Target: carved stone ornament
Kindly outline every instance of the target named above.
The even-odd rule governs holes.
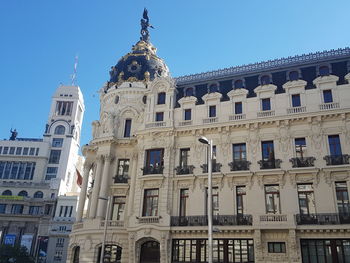
[[[196,177],[191,177],[193,178],[189,178],[185,180],[178,180],[174,182],[175,184],[175,186],[177,190],[185,188],[187,188],[191,190],[193,192],[195,188],[195,181]]]
[[[285,184],[286,180],[285,181],[286,176],[285,173],[279,173],[281,174],[269,175],[265,175],[257,174],[257,178],[258,184],[259,185],[262,190],[264,186],[266,184],[279,184],[282,188]]]
[[[161,188],[164,182],[164,178],[165,179],[163,176],[159,178],[148,178],[151,180],[147,180],[145,179],[140,182],[140,187],[141,189],[148,188]]]
[[[234,176],[226,177],[227,183],[230,189],[232,190],[236,187],[234,186],[242,185],[246,185],[250,190],[253,185],[254,182],[253,179],[254,174],[252,173],[250,173],[244,176]]]
[[[213,177],[212,180],[212,186],[214,187],[218,187],[221,191],[224,185],[224,176],[219,176],[221,177]],[[208,184],[208,180],[207,177],[203,177],[198,179],[200,180],[199,181],[200,188],[203,192],[205,190]]]

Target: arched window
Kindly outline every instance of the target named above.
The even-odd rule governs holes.
[[[299,72],[295,70],[288,73],[290,74],[288,76],[290,81],[294,81],[299,79]]]
[[[73,259],[72,263],[79,263],[80,247],[81,246],[76,246],[73,250]]]
[[[36,192],[35,192],[33,197],[36,198],[43,198],[43,192],[39,191],[38,191]]]
[[[218,84],[214,83],[212,84],[210,84],[209,87],[209,93],[219,92],[218,91]]]
[[[12,196],[12,191],[10,190],[6,190],[4,191],[3,191],[2,195],[7,196]]]
[[[244,88],[243,81],[242,79],[237,79],[239,80],[235,80],[234,83],[234,89],[240,89]]]
[[[194,96],[194,89],[191,87],[187,88],[185,90],[185,96]]]
[[[18,195],[19,196],[27,197],[28,195],[27,191],[23,190],[19,192]]]
[[[122,247],[115,245],[107,245],[109,244],[105,245],[104,256],[104,260],[103,262],[115,263],[119,263],[121,262],[122,248]],[[101,247],[99,247],[98,250],[98,255],[96,263],[98,263],[100,262],[101,252]]]
[[[119,98],[118,94],[115,98],[115,104],[118,104],[119,102]]]
[[[147,96],[143,96],[142,101],[145,105],[147,102]]]
[[[322,76],[326,76],[330,75],[330,70],[328,66],[324,65],[325,66],[320,66],[319,69],[319,75]]]
[[[263,75],[261,78],[261,85],[266,85],[271,84],[271,79],[269,75]]]
[[[55,134],[60,135],[64,135],[65,133],[65,127],[61,125],[60,125],[56,127],[54,133]]]

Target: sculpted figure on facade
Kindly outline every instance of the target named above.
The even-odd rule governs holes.
[[[283,156],[285,157],[290,156],[291,142],[291,137],[289,127],[289,125],[283,124],[280,126],[279,133],[279,139],[278,137],[280,151]]]
[[[258,127],[252,126],[249,129],[248,143],[250,146],[251,152],[251,156],[252,154],[253,159],[256,159],[256,155],[257,155],[260,138],[258,131]]]
[[[321,155],[323,142],[323,135],[322,126],[320,121],[315,121],[311,123],[311,140],[314,148],[317,153]]]
[[[92,138],[95,139],[99,136],[100,122],[96,120],[92,122]]]

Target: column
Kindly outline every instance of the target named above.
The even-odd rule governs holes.
[[[138,159],[138,155],[136,151],[133,155],[131,162],[131,172],[129,173],[130,187],[129,195],[128,210],[128,216],[130,216],[133,214],[134,210],[134,202],[135,190],[137,174]]]
[[[77,211],[77,217],[76,221],[79,222],[82,220],[82,217],[85,204],[87,190],[89,175],[91,167],[91,163],[87,162],[84,163],[83,174],[83,179],[81,189],[79,196],[79,199]]]
[[[105,155],[104,158],[105,159],[102,178],[101,187],[99,194],[98,204],[97,211],[97,217],[102,218],[106,217],[105,216],[107,200],[110,181],[109,170],[111,161],[113,161],[113,157],[110,155]]]
[[[103,165],[102,166],[103,160],[102,156],[98,156],[97,159],[97,164],[96,173],[94,177],[94,181],[92,194],[91,199],[91,204],[89,214],[89,218],[95,218],[96,216],[96,211],[97,207],[101,181]]]

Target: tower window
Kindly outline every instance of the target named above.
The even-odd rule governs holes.
[[[58,164],[60,159],[61,150],[51,150],[49,160],[49,164]]]
[[[64,135],[65,133],[65,127],[61,125],[57,126],[55,129],[54,134],[59,135]]]
[[[131,133],[131,128],[132,120],[130,119],[126,119],[125,122],[124,137],[130,137]]]
[[[63,138],[53,138],[52,143],[52,147],[62,147],[63,145]]]
[[[56,115],[61,116],[70,116],[72,112],[73,104],[73,102],[69,101],[58,101],[56,104],[56,109],[55,111]]]
[[[158,98],[157,103],[158,105],[163,104],[165,104],[166,98],[166,94],[163,92],[159,93],[158,94]]]

